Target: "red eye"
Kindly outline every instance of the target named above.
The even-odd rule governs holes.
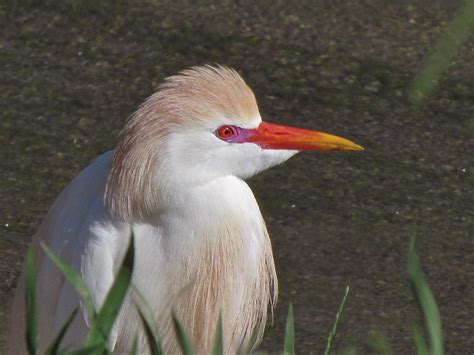
[[[234,126],[226,125],[218,128],[216,132],[217,136],[222,139],[225,140],[232,138],[235,136],[236,136],[237,132],[236,128]]]

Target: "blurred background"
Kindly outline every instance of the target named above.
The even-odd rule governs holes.
[[[447,354],[471,353],[474,348],[474,209],[473,205],[474,91],[474,43],[471,35],[449,59],[432,95],[415,105],[409,101],[407,91],[417,73],[423,70],[436,43],[462,8],[464,1],[310,0],[290,1],[110,1],[37,1],[3,0],[0,4],[0,346],[0,352],[5,346],[9,306],[29,241],[54,199],[70,180],[95,157],[113,147],[128,115],[169,75],[192,65],[219,63],[236,68],[255,91],[264,120],[316,129],[347,137],[367,148],[363,153],[300,154],[282,166],[270,170],[248,181],[260,204],[271,235],[280,283],[280,295],[273,326],[269,325],[261,348],[271,352],[282,348],[285,319],[289,302],[294,303],[297,352],[321,354],[347,284],[351,288],[334,342],[337,351],[354,344],[363,354],[374,350],[368,345],[383,334],[396,353],[414,353],[410,327],[422,320],[405,272],[409,238],[416,236],[420,259],[440,308]]]

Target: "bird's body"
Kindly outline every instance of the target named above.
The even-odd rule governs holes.
[[[100,157],[77,176],[56,201],[34,240],[45,241],[59,257],[80,272],[91,292],[96,306],[100,308],[128,245],[129,238],[133,231],[136,246],[135,271],[132,283],[144,295],[152,311],[164,346],[171,353],[177,352],[169,310],[174,310],[196,344],[200,344],[201,352],[207,352],[212,345],[199,340],[213,338],[218,316],[221,309],[227,326],[226,343],[233,349],[237,348],[242,340],[249,340],[255,325],[263,331],[268,303],[276,296],[276,279],[270,243],[264,223],[253,195],[246,183],[235,177],[226,177],[184,192],[174,206],[167,206],[164,212],[152,220],[133,224],[111,217],[102,199],[112,155],[110,151]],[[44,254],[40,254],[38,274],[40,315],[40,339],[44,339],[43,347],[57,334],[65,319],[79,305],[79,298],[72,287]],[[131,311],[121,313],[114,329],[114,338],[109,341],[117,351],[126,351],[131,345],[139,324],[133,303],[141,299],[129,294],[124,306]],[[65,340],[65,345],[79,345],[88,330],[85,313],[77,316]],[[23,323],[23,318],[16,318],[19,328]],[[16,336],[17,341],[22,345],[25,339]]]
[[[131,234],[135,239],[135,265],[132,282],[137,291],[130,290],[109,339],[109,346],[116,352],[128,352],[137,333],[142,351],[146,349],[136,307],[150,313],[166,352],[173,353],[178,351],[170,313],[175,313],[186,329],[199,353],[210,353],[218,316],[222,311],[225,349],[227,353],[235,353],[239,347],[257,344],[265,327],[268,306],[272,307],[276,301],[277,283],[270,240],[255,198],[243,179],[287,159],[308,145],[307,141],[280,146],[269,134],[284,135],[279,127],[262,123],[253,94],[236,72],[225,68],[204,67],[192,69],[170,79],[142,105],[129,122],[115,151],[103,154],[77,176],[56,200],[35,237],[34,244],[43,241],[63,260],[79,272],[92,294],[95,307],[100,309],[124,256]],[[46,256],[38,250],[38,294],[40,347],[44,350],[71,312],[82,305],[76,292]],[[24,315],[22,278],[14,303],[10,352],[16,354],[24,352]],[[81,344],[88,330],[87,314],[83,311],[78,313],[63,342],[63,346],[77,346]],[[350,144],[342,140],[338,144]]]

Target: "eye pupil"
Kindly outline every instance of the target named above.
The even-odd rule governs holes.
[[[236,129],[232,126],[222,126],[217,130],[216,134],[219,138],[224,139],[228,139],[234,137],[237,133]]]

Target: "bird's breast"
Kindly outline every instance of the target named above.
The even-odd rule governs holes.
[[[151,224],[135,225],[133,229],[136,240],[137,262],[134,280],[141,293],[145,295],[149,304],[153,305],[153,311],[157,319],[169,319],[170,311],[174,310],[193,338],[205,347],[210,346],[218,316],[221,311],[227,325],[229,345],[250,336],[256,325],[266,318],[267,305],[272,296],[272,284],[276,284],[271,246],[259,208],[249,187],[242,181],[234,177],[220,179],[212,184],[201,186],[187,193],[186,203],[181,206],[172,206]],[[171,322],[167,322],[162,329],[163,334],[172,334]],[[243,334],[235,334],[230,329],[241,329]]]

